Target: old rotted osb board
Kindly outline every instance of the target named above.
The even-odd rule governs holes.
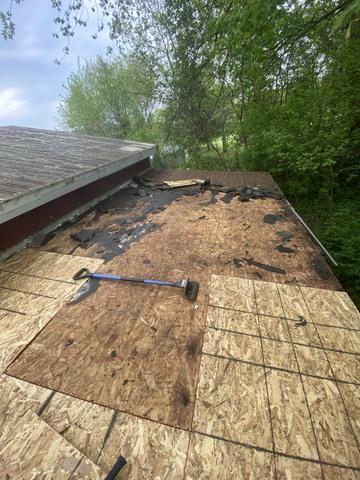
[[[108,260],[123,253],[130,244],[139,243],[137,263],[144,273],[152,273],[152,267],[143,260],[161,262],[169,268],[179,267],[176,249],[191,250],[193,255],[182,256],[187,271],[200,270],[205,273],[222,273],[228,275],[288,283],[295,283],[322,288],[340,289],[340,285],[315,246],[289,209],[284,200],[271,198],[253,199],[247,202],[239,202],[238,198],[228,199],[224,193],[213,195],[208,191],[186,195],[178,192],[159,191],[152,189],[145,192],[145,197],[139,196],[138,190],[129,188],[80,220],[57,234],[43,248],[63,253],[76,253],[76,255],[93,256]],[[88,239],[80,243],[78,234],[88,234]],[[152,252],[152,258],[146,256]]]
[[[51,428],[30,409],[23,397],[23,393],[11,378],[6,376],[0,376],[0,443],[1,447],[0,460],[0,477],[6,479],[24,479],[41,478],[45,480],[68,480],[72,479],[91,480],[99,480],[106,477],[95,464],[86,458],[76,449]]]

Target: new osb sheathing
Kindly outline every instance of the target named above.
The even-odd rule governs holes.
[[[42,385],[52,396],[40,413],[42,418],[106,472],[120,454],[129,461],[120,478],[213,479],[264,478],[293,479],[340,478],[355,478],[360,473],[357,411],[360,383],[357,376],[360,328],[358,312],[345,293],[326,290],[340,287],[331,271],[319,262],[319,254],[281,200],[266,198],[241,202],[234,198],[228,203],[221,200],[227,194],[205,192],[173,198],[156,208],[147,208],[160,198],[157,191],[145,196],[120,194],[124,204],[91,213],[58,234],[41,248],[84,258],[84,262],[74,262],[74,269],[84,267],[89,256],[105,260],[102,266],[89,264],[88,268],[108,273],[169,279],[190,278],[200,282],[200,296],[195,304],[186,300],[180,290],[104,282],[91,282],[90,294],[63,306],[7,370],[8,375],[25,380],[26,390],[33,390],[32,384]],[[55,281],[74,282],[61,274],[54,277],[44,260],[28,266],[26,274]],[[29,283],[20,287],[12,277],[4,287],[32,295],[38,294]],[[39,282],[44,296],[59,298],[61,291]],[[15,259],[6,271],[19,276],[22,262]],[[84,231],[90,232],[89,241],[78,241]],[[299,314],[306,319],[306,326],[299,326]]]
[[[0,477],[6,479],[28,479],[39,478],[51,480],[68,480],[72,479],[91,480],[98,480],[106,478],[102,471],[92,462],[86,458],[60,435],[53,430],[29,408],[20,390],[10,377],[0,376],[0,383]]]

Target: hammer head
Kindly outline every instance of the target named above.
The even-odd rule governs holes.
[[[199,288],[199,283],[195,281],[191,281],[188,279],[185,286],[185,297],[194,302],[197,300]]]

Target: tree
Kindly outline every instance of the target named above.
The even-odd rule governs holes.
[[[95,61],[84,63],[76,73],[71,74],[68,80],[60,109],[60,114],[63,124],[67,127],[77,132],[82,133],[123,138],[141,139],[144,129],[150,128],[156,100],[155,78],[145,60],[134,57],[129,58],[125,61],[118,58],[108,60],[98,57]]]

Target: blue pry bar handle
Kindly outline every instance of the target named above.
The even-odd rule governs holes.
[[[167,286],[172,287],[185,288],[187,283],[186,281],[175,282],[171,282],[159,280],[147,279],[138,278],[121,276],[112,275],[108,274],[94,273],[90,272],[87,268],[81,268],[73,277],[74,281],[75,280],[90,278],[101,280],[123,281],[153,285]]]
[[[173,282],[169,282],[165,281],[148,279],[144,279],[128,277],[112,275],[108,274],[92,273],[89,278],[97,279],[101,280],[99,279],[118,281],[124,281],[140,283],[156,285],[169,286],[175,286],[173,287],[179,286],[179,285]]]

